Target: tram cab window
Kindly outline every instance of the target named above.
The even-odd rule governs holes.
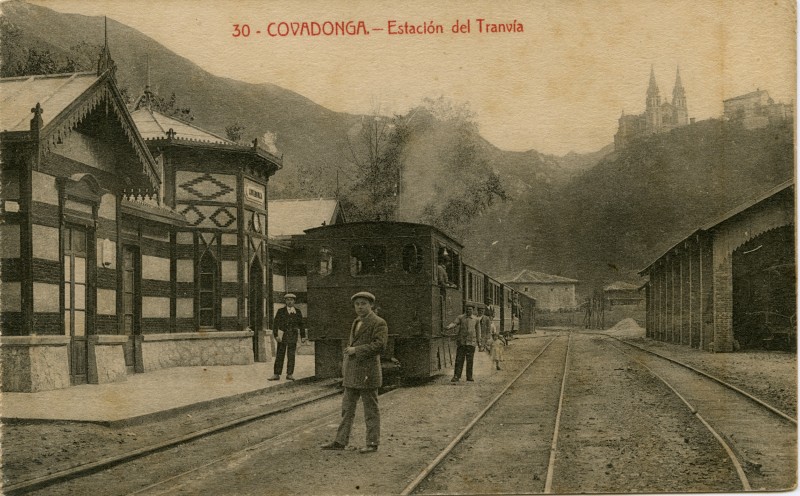
[[[321,248],[319,255],[319,276],[325,276],[330,275],[333,271],[333,256],[332,251],[328,248]]]
[[[386,247],[382,245],[356,245],[351,248],[351,275],[355,276],[362,275],[369,275],[386,273]]]
[[[421,250],[414,244],[407,244],[403,247],[402,258],[402,262],[403,270],[407,273],[420,273],[423,263]]]

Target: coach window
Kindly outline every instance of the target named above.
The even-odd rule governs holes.
[[[459,254],[453,250],[451,257],[451,262],[448,268],[449,281],[458,287],[460,287],[460,279],[459,275],[461,263]]]
[[[319,265],[319,276],[325,276],[330,275],[333,271],[333,255],[332,251],[328,248],[320,248]]]
[[[370,275],[386,273],[386,247],[382,245],[356,245],[351,248],[351,275],[355,276],[362,275]]]
[[[403,270],[407,273],[419,273],[422,267],[422,253],[415,244],[406,244],[403,248],[402,258]]]

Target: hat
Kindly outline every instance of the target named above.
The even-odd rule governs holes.
[[[291,298],[296,299],[296,295],[292,293],[287,293],[284,295],[284,299]]]
[[[374,303],[376,299],[374,295],[372,293],[365,291],[361,291],[351,296],[351,301],[353,301],[358,298],[364,298],[368,300],[372,303]]]

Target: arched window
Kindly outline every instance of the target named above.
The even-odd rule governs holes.
[[[199,267],[199,325],[202,327],[212,327],[216,325],[218,293],[218,267],[217,262],[209,250],[201,256]]]

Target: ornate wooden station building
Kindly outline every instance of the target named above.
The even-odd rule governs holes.
[[[282,160],[257,144],[245,147],[150,109],[147,90],[129,112],[114,79],[115,69],[107,45],[101,54],[96,72],[0,79],[4,109],[0,117],[2,159],[0,227],[0,283],[2,386],[4,391],[37,391],[84,383],[100,383],[124,380],[127,374],[172,366],[246,364],[267,359],[263,329],[268,310],[267,182],[282,165]]]

